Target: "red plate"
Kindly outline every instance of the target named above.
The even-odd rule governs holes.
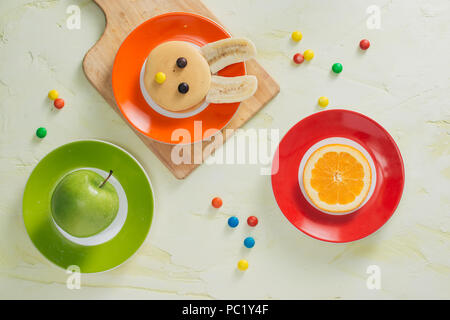
[[[187,118],[171,118],[160,114],[152,109],[145,100],[140,89],[140,72],[145,61],[152,49],[162,43],[169,41],[187,41],[199,46],[222,39],[231,37],[229,33],[219,25],[213,21],[200,15],[189,13],[174,12],[153,17],[142,24],[130,33],[119,49],[115,59],[112,75],[112,86],[117,105],[124,116],[132,125],[136,129],[143,134],[157,141],[172,144],[179,143],[172,140],[172,132],[178,129],[183,129],[191,135],[191,142],[196,142],[210,137],[227,125],[238,109],[240,103],[220,104],[210,104],[205,110],[194,116]],[[228,66],[217,73],[220,75],[232,77],[245,75],[245,63],[239,63]],[[201,121],[202,132],[196,133],[198,126],[194,126],[194,121]]]
[[[283,138],[279,145],[274,158],[272,169],[272,188],[279,207],[288,220],[297,228],[311,237],[324,241],[335,242],[350,242],[366,237],[374,232],[384,225],[394,212],[401,198],[405,181],[403,161],[399,150],[393,139],[385,129],[373,120],[361,114],[345,110],[330,110],[316,113],[298,122]],[[374,161],[377,179],[373,195],[365,205],[358,210],[350,214],[340,216],[327,214],[319,211],[309,204],[300,190],[298,179],[298,171],[301,159],[307,150],[316,143],[324,139],[333,137],[341,137],[353,140],[366,149]]]

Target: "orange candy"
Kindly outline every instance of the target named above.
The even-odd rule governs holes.
[[[211,203],[214,208],[219,208],[221,207],[223,203],[221,198],[217,197],[213,198],[213,199]]]
[[[54,107],[58,109],[62,109],[64,107],[65,103],[65,101],[63,99],[59,98],[55,100],[54,103]]]

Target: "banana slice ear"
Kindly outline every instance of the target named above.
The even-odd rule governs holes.
[[[211,84],[210,88],[206,97],[206,101],[212,103],[229,103],[240,102],[254,95],[257,89],[258,82],[256,77],[251,75],[246,76],[230,77],[212,76],[211,80]]]
[[[220,70],[229,65],[247,60],[256,56],[256,47],[250,40],[243,38],[229,38],[210,43],[200,48],[200,51],[207,61],[213,74],[217,73]]]

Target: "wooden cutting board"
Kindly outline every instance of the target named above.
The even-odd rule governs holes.
[[[94,0],[105,13],[107,23],[104,33],[98,42],[89,50],[84,59],[83,64],[84,72],[91,83],[117,112],[121,114],[115,102],[111,80],[114,58],[121,44],[129,33],[136,27],[153,16],[173,11],[198,13],[220,23],[216,17],[206,8],[200,0]],[[258,79],[258,90],[253,97],[241,103],[237,113],[226,128],[236,130],[251,118],[273,98],[279,93],[280,87],[270,76],[254,59],[246,63],[248,74],[255,75]],[[157,142],[134,130],[143,141],[178,179],[186,178],[199,164],[183,164],[177,165],[171,162],[171,151],[174,146]],[[203,148],[211,142],[203,142]],[[210,153],[215,152],[212,147]],[[224,140],[229,137],[224,136]]]

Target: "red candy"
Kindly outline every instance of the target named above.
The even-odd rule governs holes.
[[[300,53],[296,53],[293,58],[293,60],[296,64],[300,64],[304,62],[304,56]]]
[[[64,107],[65,103],[63,99],[59,98],[55,100],[54,103],[54,107],[58,109],[62,109]]]
[[[249,216],[251,217],[248,217],[247,222],[249,226],[254,227],[258,224],[258,220],[257,217],[253,216]]]
[[[364,39],[360,41],[360,45],[359,43],[361,49],[363,50],[367,50],[370,46],[370,41],[366,39]]]
[[[223,203],[221,198],[217,197],[213,198],[211,203],[214,208],[220,208],[222,206],[222,202]]]

